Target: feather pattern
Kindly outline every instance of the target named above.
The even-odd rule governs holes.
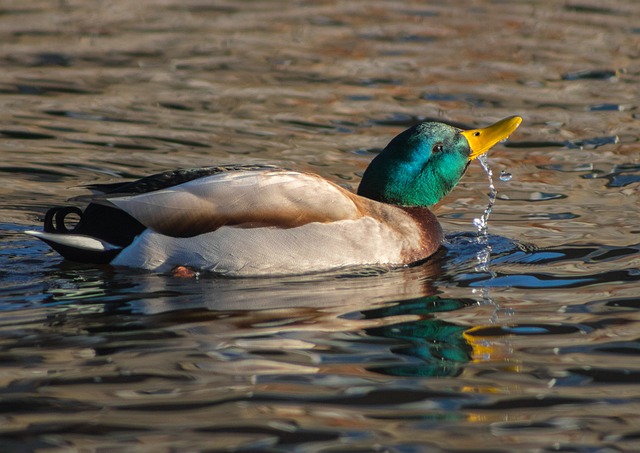
[[[355,219],[362,216],[352,198],[352,194],[316,175],[279,169],[263,169],[236,172],[225,172],[203,177],[171,187],[142,194],[106,197],[107,202],[126,212],[148,228],[168,236],[177,237],[189,237],[213,231],[225,225],[240,225],[244,227],[268,227],[291,228],[313,222],[330,222],[338,220]]]

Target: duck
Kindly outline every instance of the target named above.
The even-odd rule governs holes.
[[[231,276],[270,276],[314,273],[349,267],[378,266],[401,267],[426,260],[441,247],[444,235],[436,216],[430,209],[456,186],[471,162],[508,137],[521,123],[522,117],[512,116],[487,127],[464,130],[441,122],[423,121],[401,132],[370,162],[355,193],[316,174],[267,165],[227,165],[173,170],[151,175],[135,181],[88,185],[94,194],[85,199],[88,203],[84,210],[76,206],[53,207],[45,213],[43,231],[29,229],[26,233],[43,241],[66,259],[78,262],[137,268],[163,273],[182,268]]]

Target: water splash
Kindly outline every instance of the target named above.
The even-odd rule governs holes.
[[[488,220],[494,206],[497,194],[493,180],[493,173],[489,165],[486,153],[478,157],[478,160],[485,171],[487,175],[489,184],[489,202],[480,218],[474,218],[473,223],[477,228],[477,234],[476,241],[480,248],[476,255],[477,263],[475,267],[475,272],[485,273],[489,275],[489,279],[495,278],[496,274],[490,269],[491,253],[492,249],[489,241],[488,226]],[[483,303],[488,304],[496,305],[492,297],[488,286],[482,286],[479,290]],[[497,322],[499,307],[496,306],[491,322]]]
[[[489,201],[481,217],[473,220],[474,225],[478,228],[476,242],[480,247],[476,254],[476,258],[478,263],[474,268],[476,272],[488,274],[490,281],[498,276],[490,267],[492,248],[488,231],[488,221],[497,197],[497,191],[494,184],[493,177],[493,173],[489,165],[486,154],[477,157],[480,163],[487,175],[489,184]],[[497,324],[501,314],[509,317],[514,315],[512,311],[502,309],[494,300],[490,293],[490,285],[484,285],[479,288],[474,288],[473,292],[479,295],[482,299],[482,303],[486,304],[490,304],[494,306],[494,311],[490,321]],[[500,176],[500,181],[511,181],[512,175],[504,170],[502,170]]]
[[[478,239],[483,240],[488,243],[488,220],[494,206],[497,194],[493,180],[493,173],[488,163],[488,160],[485,153],[477,158],[487,175],[489,184],[489,202],[480,218],[474,218],[473,223],[478,229]]]

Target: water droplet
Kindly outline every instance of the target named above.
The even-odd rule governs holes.
[[[486,154],[485,154],[478,157],[477,159],[485,171],[487,175],[489,183],[489,202],[483,213],[482,217],[479,219],[474,219],[474,224],[478,229],[478,237],[487,240],[488,220],[493,208],[496,198],[497,193],[493,181],[493,174],[491,169],[489,166]]]
[[[504,170],[502,170],[499,178],[502,181],[510,181],[512,178],[512,174],[507,172]]]

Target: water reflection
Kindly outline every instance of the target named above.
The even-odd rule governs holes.
[[[400,302],[396,305],[373,310],[368,310],[363,313],[366,319],[385,318],[391,316],[400,316],[415,315],[419,320],[374,328],[366,330],[367,335],[402,341],[390,350],[398,356],[407,356],[414,359],[392,365],[370,367],[371,371],[397,376],[430,376],[434,377],[457,376],[463,367],[472,357],[473,346],[467,342],[463,334],[468,328],[431,317],[433,313],[458,309],[478,303],[474,300],[463,300],[445,299],[435,296],[431,296],[412,300]]]
[[[533,427],[527,422],[506,424],[502,413],[565,413],[580,421],[595,403],[614,411],[629,404],[625,397],[606,398],[598,385],[632,386],[637,372],[624,365],[634,350],[634,341],[611,341],[579,346],[579,340],[633,326],[633,297],[618,297],[610,301],[588,293],[595,283],[583,280],[588,306],[568,298],[564,315],[546,302],[548,281],[522,286],[527,292],[517,293],[518,285],[505,295],[497,291],[496,278],[520,268],[523,276],[536,275],[531,269],[588,265],[601,271],[635,259],[638,247],[595,246],[538,248],[489,234],[493,254],[491,265],[496,274],[483,279],[474,269],[479,245],[474,233],[449,235],[445,252],[421,265],[397,270],[373,269],[285,279],[229,279],[206,276],[195,280],[118,269],[90,267],[61,262],[41,271],[48,286],[40,309],[8,312],[0,326],[4,339],[5,366],[15,371],[8,389],[22,395],[3,399],[19,421],[39,416],[43,423],[29,425],[28,430],[13,429],[14,438],[70,436],[93,439],[102,436],[141,441],[161,429],[176,436],[174,414],[179,412],[192,438],[205,444],[225,432],[233,435],[222,443],[231,449],[253,442],[283,446],[318,441],[337,445],[357,439],[376,440],[389,421],[401,421],[406,435],[427,424],[445,441],[444,421],[480,426],[490,420],[497,436],[567,428],[550,418]],[[505,315],[499,304],[525,304],[534,297],[542,315]],[[575,356],[601,357],[606,353],[610,366],[576,366]],[[488,286],[490,299],[479,302],[464,288],[476,284]],[[608,321],[572,320],[567,316],[606,312]],[[455,285],[466,298],[442,295],[444,281]],[[99,422],[85,423],[77,414],[97,416]],[[17,257],[33,254],[15,251],[18,266],[28,266]]]
[[[203,273],[198,279],[173,278],[168,275],[154,275],[150,273],[106,266],[103,270],[87,269],[74,265],[70,271],[59,271],[52,274],[52,285],[49,291],[54,303],[75,301],[97,297],[100,302],[109,301],[110,294],[117,295],[119,304],[136,313],[152,314],[197,308],[220,311],[229,310],[239,310],[256,311],[266,309],[312,307],[326,308],[335,307],[359,307],[397,299],[433,293],[432,277],[439,273],[442,256],[438,256],[418,266],[399,270],[380,268],[359,269],[299,277],[269,278],[225,278]]]

